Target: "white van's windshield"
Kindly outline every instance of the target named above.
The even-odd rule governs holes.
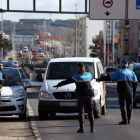
[[[77,69],[78,71],[77,67],[78,63],[82,63],[80,62],[53,62],[55,63],[50,63],[49,66],[47,74],[46,79],[66,79],[72,76],[77,74]],[[92,62],[82,62],[84,63],[86,68],[86,72],[90,72],[92,74],[93,78],[95,77],[94,74],[95,73],[94,70],[94,63]]]

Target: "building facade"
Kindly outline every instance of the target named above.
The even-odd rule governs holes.
[[[90,45],[94,45],[92,40],[94,36],[99,34],[99,31],[103,30],[103,21],[99,20],[90,20],[88,16],[85,17],[83,17],[79,19],[78,35],[78,56],[81,57],[90,57],[91,50],[89,49]]]

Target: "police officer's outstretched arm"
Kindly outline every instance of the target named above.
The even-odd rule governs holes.
[[[56,87],[56,88],[66,85],[70,84],[75,82],[75,80],[71,77],[67,79],[63,81],[62,81],[56,85],[52,87]]]
[[[105,75],[100,77],[101,78],[99,78],[95,80],[99,82],[102,81],[116,81],[118,79],[119,75],[119,71],[117,71],[114,73]]]

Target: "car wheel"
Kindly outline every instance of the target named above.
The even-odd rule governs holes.
[[[137,104],[135,103],[133,103],[133,108],[136,108],[137,106]]]
[[[24,114],[20,114],[19,117],[20,120],[26,120],[27,116],[27,109],[25,107],[25,111]]]
[[[50,113],[51,118],[52,117],[55,117],[57,115],[55,114],[57,113],[54,112]]]
[[[100,118],[101,116],[101,109],[102,111],[101,106],[101,100],[98,105],[98,107],[97,111],[94,111],[94,117],[96,118]]]
[[[106,113],[106,100],[105,98],[105,102],[102,108],[102,115],[105,115]]]
[[[41,106],[39,104],[38,111],[38,112],[40,120],[47,120],[49,113],[45,112],[46,111],[41,110]]]

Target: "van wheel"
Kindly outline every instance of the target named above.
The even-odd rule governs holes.
[[[137,104],[135,103],[133,103],[133,108],[136,108],[137,106]]]
[[[94,112],[94,117],[96,118],[100,118],[101,116],[101,109],[102,111],[101,106],[101,100],[98,105],[98,110]]]
[[[52,117],[55,117],[57,115],[55,114],[57,113],[54,112],[50,113],[51,118]]]
[[[46,112],[42,110],[41,109],[40,105],[39,104],[38,111],[38,112],[40,120],[47,120],[49,113]]]
[[[106,113],[106,100],[105,98],[105,102],[102,108],[102,115],[105,115]]]

